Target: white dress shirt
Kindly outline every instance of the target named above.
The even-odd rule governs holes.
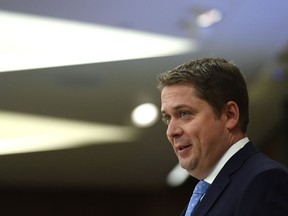
[[[211,172],[204,180],[205,181],[211,184],[213,184],[212,183],[220,171],[224,166],[229,159],[242,148],[246,145],[249,141],[248,137],[245,137],[234,144],[230,147],[218,162]]]

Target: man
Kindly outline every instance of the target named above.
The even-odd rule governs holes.
[[[191,202],[181,215],[202,215],[219,216],[267,216],[288,216],[288,170],[280,164],[270,159],[262,153],[251,143],[246,135],[247,127],[249,120],[249,102],[246,83],[237,66],[220,58],[205,58],[188,62],[162,74],[158,78],[161,97],[163,121],[167,124],[166,134],[179,160],[179,164],[192,176],[204,182],[208,188],[196,203],[191,198]]]

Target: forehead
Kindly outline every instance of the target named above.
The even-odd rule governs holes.
[[[194,101],[195,100],[200,100],[196,95],[196,91],[194,87],[190,85],[170,85],[172,86],[168,86],[164,87],[161,93],[162,110],[168,107],[172,107],[182,105],[188,104]]]
[[[161,99],[171,96],[179,96],[183,95],[192,96],[196,96],[196,89],[191,85],[178,84],[174,84],[174,85],[165,86],[162,90],[161,95]]]

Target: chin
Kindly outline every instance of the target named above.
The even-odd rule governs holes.
[[[180,166],[188,172],[189,172],[190,168],[191,165],[189,163],[182,160],[179,160],[179,162]]]

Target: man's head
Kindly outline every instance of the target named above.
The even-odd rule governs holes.
[[[163,120],[168,126],[166,133],[169,141],[172,145],[182,167],[186,169],[191,175],[199,179],[204,179],[230,146],[240,139],[244,137],[247,128],[248,120],[248,96],[245,82],[238,68],[234,65],[229,63],[223,59],[217,59],[207,58],[205,59],[195,60],[185,64],[181,65],[174,69],[164,73],[159,76],[159,87],[161,91],[162,110]]]
[[[166,86],[177,84],[191,85],[196,89],[196,93],[198,97],[208,102],[212,107],[218,116],[225,104],[229,101],[236,101],[240,111],[239,126],[245,134],[246,133],[249,120],[249,101],[246,83],[238,67],[222,58],[204,58],[191,61],[183,64],[173,69],[161,74],[158,78],[158,87],[161,91]]]

